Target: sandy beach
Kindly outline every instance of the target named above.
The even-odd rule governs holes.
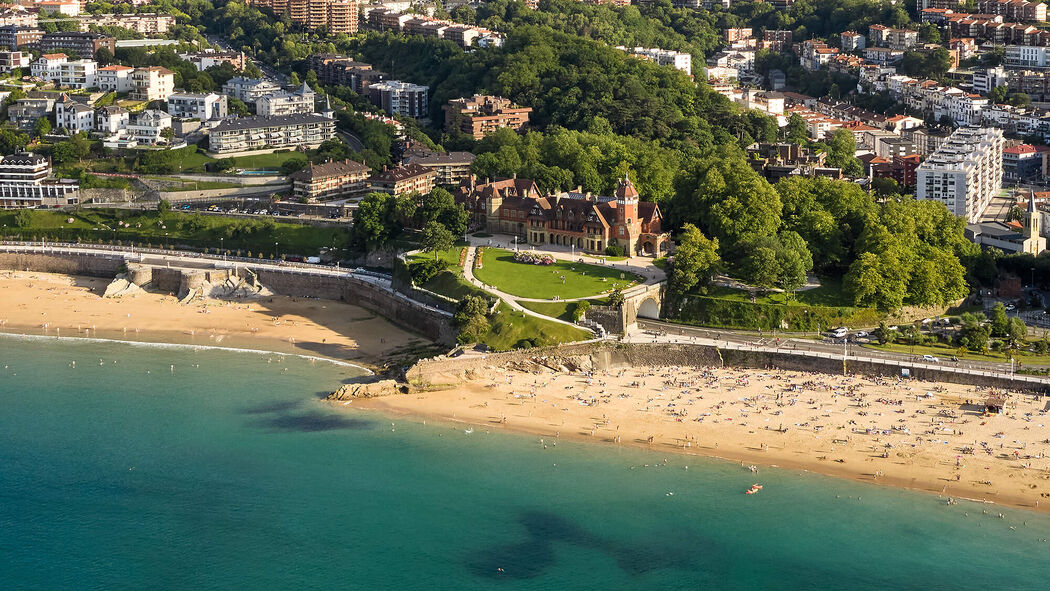
[[[113,299],[101,298],[109,279],[15,271],[0,271],[0,330],[7,333],[102,338],[137,341],[197,344],[315,355],[372,366],[380,365],[403,352],[428,345],[425,339],[397,327],[368,310],[336,301],[278,296],[243,301],[199,300],[183,306],[173,295],[144,292]]]
[[[741,462],[741,470],[756,470],[756,482],[766,466],[808,470],[829,475],[933,492],[952,498],[965,498],[1039,510],[1050,508],[1050,420],[1048,399],[1016,393],[1006,394],[1006,414],[986,415],[983,406],[992,390],[970,386],[776,370],[670,367],[632,367],[603,372],[516,371],[505,367],[489,367],[482,371],[450,373],[433,383],[462,384],[446,390],[356,400],[343,406],[455,421],[493,430],[505,429],[535,434],[539,453],[562,438],[650,448],[657,451],[712,456]]]

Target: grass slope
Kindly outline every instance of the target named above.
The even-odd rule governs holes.
[[[550,299],[556,296],[563,298],[575,298],[593,296],[609,292],[617,288],[624,289],[640,279],[635,275],[607,267],[558,260],[550,266],[519,263],[513,261],[513,251],[501,249],[485,248],[483,256],[483,267],[474,271],[475,276],[482,281],[506,293],[520,297]]]

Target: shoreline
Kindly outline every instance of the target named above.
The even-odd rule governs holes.
[[[870,438],[854,433],[855,443],[847,445],[827,431],[821,436],[793,426],[785,434],[773,429],[754,428],[743,434],[727,414],[705,416],[703,424],[656,416],[651,412],[620,407],[563,404],[570,399],[547,387],[535,395],[543,400],[512,394],[476,377],[450,389],[373,397],[331,401],[334,407],[474,426],[535,436],[547,443],[562,438],[585,443],[618,446],[689,456],[699,456],[764,468],[769,467],[815,473],[826,476],[934,494],[945,500],[956,499],[1043,512],[1050,511],[1050,485],[1050,463],[1042,452],[1029,469],[1019,469],[1014,459],[959,454],[955,447],[939,443],[913,448],[895,439],[888,458],[878,451],[881,437]],[[561,383],[582,378],[578,373],[534,374],[494,367],[493,375],[513,375],[513,380],[561,376]],[[761,370],[718,370],[733,373],[759,375]],[[1041,443],[1024,446],[1042,448],[1046,430],[1037,433]],[[738,395],[718,400],[725,406]],[[833,380],[842,377],[819,374],[819,378]],[[929,388],[951,386],[926,383]],[[1012,417],[989,417],[1004,422]]]
[[[395,326],[379,316],[362,308],[339,301],[277,296],[243,300],[201,299],[182,305],[174,295],[143,291],[119,298],[103,298],[102,294],[111,280],[81,276],[5,270],[0,272],[0,333],[37,337],[94,338],[112,341],[260,351],[316,358],[351,364],[377,374],[388,361],[433,345],[429,341]]]

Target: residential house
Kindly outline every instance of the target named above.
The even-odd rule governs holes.
[[[316,93],[304,82],[301,87],[293,91],[281,91],[259,96],[255,102],[257,114],[261,116],[273,116],[316,112]]]
[[[252,79],[244,77],[234,77],[225,83],[222,90],[224,94],[240,100],[248,104],[255,104],[256,100],[261,96],[278,92],[282,90],[280,86],[266,79]]]
[[[114,105],[109,105],[95,109],[95,130],[107,135],[112,135],[120,133],[127,128],[130,122],[130,113],[127,109]]]
[[[130,92],[133,88],[132,74],[134,68],[116,64],[98,68],[96,74],[96,83],[99,89],[106,92],[116,92],[121,93]]]
[[[54,110],[55,100],[50,98],[25,98],[18,100],[13,104],[8,107],[8,118],[14,125],[20,129],[27,130],[32,130],[39,119],[47,119]]]
[[[129,139],[139,145],[157,145],[165,141],[162,136],[162,132],[166,129],[172,128],[172,116],[165,112],[153,109],[147,109],[137,114],[125,130]]]
[[[0,51],[0,73],[9,73],[16,69],[26,68],[30,66],[32,57],[30,53],[19,51]]]
[[[64,92],[55,104],[55,127],[59,129],[65,129],[71,134],[79,132],[89,132],[93,130],[95,122],[94,109],[85,104],[74,101]]]
[[[456,185],[469,176],[471,167],[475,157],[471,152],[461,152],[434,153],[418,156],[406,156],[403,160],[403,164],[416,164],[432,170],[436,173],[435,183],[439,185]]]

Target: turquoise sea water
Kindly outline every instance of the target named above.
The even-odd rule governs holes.
[[[757,477],[732,463],[668,456],[646,452],[564,442],[542,450],[538,438],[394,418],[334,409],[317,400],[355,372],[347,368],[293,357],[79,342],[28,341],[0,336],[0,582],[9,589],[1047,589],[1050,574],[1050,517],[1016,510],[966,503],[948,507],[936,497],[770,468],[757,475],[766,488],[755,497],[742,494]]]

